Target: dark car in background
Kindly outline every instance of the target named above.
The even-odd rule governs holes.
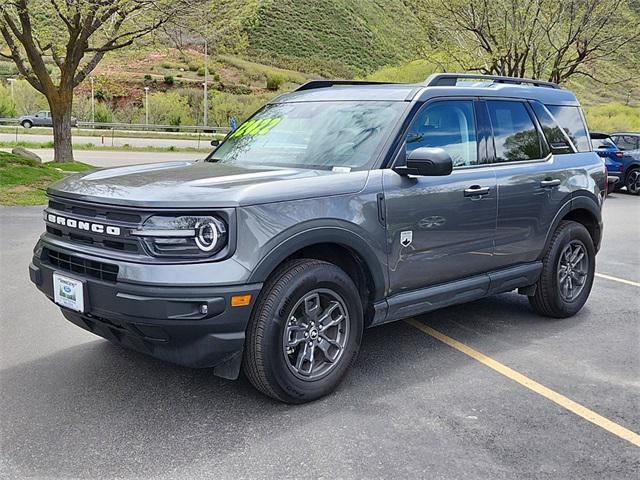
[[[623,183],[626,187],[629,194],[640,195],[640,132],[617,132],[610,135],[612,140],[623,153],[623,155],[619,160],[623,165]]]
[[[624,184],[624,165],[619,161],[624,157],[624,153],[614,142],[608,134],[596,132],[590,132],[593,149],[600,157],[604,159],[605,165],[607,169],[608,181],[608,194],[621,188]]]

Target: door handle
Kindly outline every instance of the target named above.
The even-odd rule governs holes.
[[[490,187],[483,187],[478,185],[474,185],[464,190],[464,196],[467,197],[473,197],[487,195],[490,191]]]
[[[540,186],[544,188],[553,187],[559,186],[561,184],[561,180],[559,179],[546,179],[540,182]]]

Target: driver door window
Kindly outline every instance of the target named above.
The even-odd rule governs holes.
[[[418,114],[406,136],[406,149],[407,153],[417,148],[424,147],[434,147],[444,149],[452,159],[454,167],[478,165],[477,140],[473,104],[472,100],[457,100],[455,101],[441,101],[430,104]]]

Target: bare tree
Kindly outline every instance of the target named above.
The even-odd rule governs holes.
[[[187,0],[5,0],[0,4],[0,32],[6,43],[6,50],[0,44],[0,56],[10,59],[15,63],[20,74],[37,90],[44,94],[49,104],[53,122],[54,146],[54,160],[58,162],[73,161],[71,134],[71,116],[74,88],[83,82],[108,52],[130,46],[138,39],[156,30],[171,20],[174,15],[189,6]],[[47,63],[51,58],[56,67],[51,68]]]
[[[489,74],[541,78],[561,83],[576,75],[584,75],[596,79],[592,67],[602,59],[619,60],[622,55],[638,49],[640,40],[637,9],[630,0],[439,0],[439,8],[444,13],[441,23],[443,37],[453,59],[464,69]]]

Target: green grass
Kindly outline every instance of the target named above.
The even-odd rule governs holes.
[[[640,132],[640,106],[630,106],[617,103],[608,103],[608,104],[592,106],[583,106],[589,128],[593,131],[610,133],[618,131],[625,131]]]
[[[54,164],[54,163],[39,164],[32,160],[9,153],[0,151],[0,205],[10,206],[21,205],[35,205],[47,203],[45,192],[48,185],[70,174],[95,168],[89,165],[79,162]]]

